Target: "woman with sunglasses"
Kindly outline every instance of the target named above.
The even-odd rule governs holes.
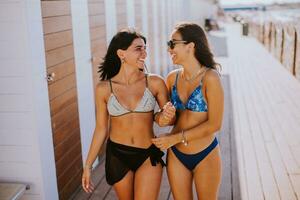
[[[156,75],[144,73],[143,69],[147,55],[146,50],[146,41],[145,37],[133,30],[126,29],[120,31],[112,38],[103,62],[99,68],[101,80],[96,89],[96,125],[92,141],[84,169],[82,179],[82,183],[83,189],[87,192],[92,192],[94,188],[91,182],[91,167],[97,155],[107,136],[106,156],[105,167],[106,180],[115,190],[117,195],[120,200],[137,199],[157,199],[159,193],[162,171],[164,164],[162,157],[164,153],[152,144],[151,140],[154,136],[153,131],[153,120],[155,119],[161,127],[169,124],[174,121],[175,109],[168,101],[167,89],[163,79]],[[165,110],[154,115],[153,112],[156,102]]]
[[[202,28],[196,24],[190,23],[182,23],[177,25],[171,35],[171,39],[168,43],[168,50],[174,64],[181,65],[182,69],[172,71],[167,78],[167,86],[171,97],[171,101],[177,110],[177,120],[171,133],[152,140],[155,145],[162,150],[168,149],[167,166],[168,177],[174,199],[182,200],[193,199],[192,186],[194,180],[197,193],[198,199],[203,199],[216,200],[221,179],[221,162],[219,146],[215,134],[221,127],[223,115],[223,91],[219,75],[217,68],[218,64],[214,61],[213,56],[209,48],[207,39]]]

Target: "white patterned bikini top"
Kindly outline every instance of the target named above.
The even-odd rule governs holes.
[[[111,94],[108,100],[107,104],[107,108],[110,115],[114,117],[119,116],[120,116],[131,113],[143,113],[152,112],[154,109],[156,103],[156,99],[155,98],[151,92],[148,87],[148,83],[147,74],[145,75],[146,83],[146,87],[144,91],[144,93],[140,101],[137,106],[134,110],[131,110],[123,106],[118,100],[114,93],[113,94],[112,82],[113,81],[109,80],[111,90]]]

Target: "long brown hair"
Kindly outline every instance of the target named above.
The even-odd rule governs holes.
[[[106,54],[103,59],[103,63],[100,63],[98,73],[100,73],[100,79],[102,80],[106,80],[110,79],[119,73],[121,65],[121,61],[117,54],[117,50],[119,49],[126,50],[132,43],[136,38],[141,38],[145,43],[146,45],[146,38],[140,33],[133,29],[126,28],[119,31],[112,39],[108,47],[107,53]]]
[[[216,69],[219,71],[221,66],[217,63],[215,62],[213,54],[210,49],[208,41],[205,33],[203,29],[198,25],[194,23],[187,22],[184,22],[177,24],[174,29],[177,32],[182,36],[182,40],[189,42],[193,42],[195,45],[195,56],[199,63],[204,66],[209,68]]]

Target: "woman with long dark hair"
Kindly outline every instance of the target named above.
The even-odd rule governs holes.
[[[124,29],[119,32],[112,38],[103,62],[99,68],[101,80],[96,89],[96,125],[93,138],[83,172],[82,183],[83,187],[86,192],[92,192],[94,188],[91,182],[91,167],[102,145],[107,137],[105,169],[106,179],[108,184],[112,185],[116,192],[119,199],[157,199],[159,193],[162,171],[164,164],[162,159],[163,153],[150,141],[154,137],[153,130],[153,119],[161,126],[167,125],[174,121],[175,109],[168,101],[167,88],[162,78],[156,75],[145,73],[144,68],[146,56],[146,40],[144,36],[132,29]],[[156,101],[163,110],[154,115],[153,111]]]
[[[193,199],[192,186],[194,180],[198,199],[203,199],[216,200],[221,179],[221,162],[219,146],[215,134],[220,128],[222,124],[224,100],[222,87],[218,71],[217,69],[219,65],[215,62],[211,53],[205,33],[201,27],[193,23],[179,23],[175,28],[171,35],[171,39],[168,43],[168,50],[174,64],[182,65],[181,69],[172,71],[167,78],[167,87],[171,97],[171,101],[175,107],[177,112],[177,120],[171,133],[166,136],[153,139],[153,143],[162,150],[168,149],[167,168],[168,176],[172,192],[174,199],[182,200]]]

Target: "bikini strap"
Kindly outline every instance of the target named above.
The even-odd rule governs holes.
[[[112,83],[111,79],[109,79],[110,89],[111,93],[113,93]]]
[[[205,71],[204,71],[202,76],[200,80],[200,85],[204,84],[203,83],[203,79],[204,79],[206,72],[211,68],[206,68]]]
[[[179,72],[181,70],[178,70],[176,74],[175,84],[173,84],[177,87],[178,78]]]
[[[146,88],[148,88],[148,75],[149,74],[145,73],[145,78],[146,84]]]

